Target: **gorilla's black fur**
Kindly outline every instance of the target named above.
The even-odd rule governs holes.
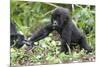
[[[11,22],[10,25],[10,45],[16,47],[16,48],[20,48],[24,45],[24,41],[25,39],[23,35],[17,32],[16,25],[16,24]],[[15,42],[16,40],[16,44]]]

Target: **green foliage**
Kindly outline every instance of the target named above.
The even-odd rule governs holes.
[[[79,5],[76,5],[73,7],[75,7],[72,14],[73,15],[73,19],[74,19],[77,25],[80,29],[80,30],[86,34],[87,40],[90,46],[95,49],[95,7],[93,6],[86,5],[88,6],[84,5],[83,6]]]
[[[50,64],[65,63],[76,62],[91,61],[91,56],[94,60],[95,50],[95,8],[94,6],[78,5],[74,5],[72,9],[72,18],[75,22],[76,26],[78,26],[80,30],[86,34],[87,40],[89,44],[94,50],[94,51],[91,55],[87,55],[85,52],[85,50],[76,50],[75,47],[73,51],[72,49],[70,54],[59,53],[61,44],[59,38],[58,37],[60,36],[52,36],[55,34],[49,34],[49,36],[39,41],[34,43],[35,44],[34,48],[30,51],[26,51],[25,48],[25,46],[22,48],[21,49],[11,48],[11,65],[29,65],[46,64]],[[32,2],[24,1],[26,2],[20,1],[11,1],[11,10],[10,15],[11,13],[11,18],[17,25],[17,27],[18,31],[23,33],[26,37],[31,35],[32,32],[36,32],[39,29],[44,25],[48,24],[48,23],[50,20],[50,15],[51,11],[59,5],[61,7],[67,7],[72,5],[60,4],[61,5],[57,4],[44,3],[36,2]],[[54,39],[58,38],[57,40]]]

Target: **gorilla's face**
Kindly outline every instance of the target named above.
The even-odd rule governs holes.
[[[57,28],[61,28],[68,19],[69,17],[69,10],[67,9],[62,8],[59,8],[55,9],[55,10],[52,14],[51,20],[53,27]]]

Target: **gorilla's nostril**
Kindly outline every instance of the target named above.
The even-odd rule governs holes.
[[[57,21],[55,20],[53,24],[56,25],[57,25]]]
[[[58,23],[53,23],[56,24]]]

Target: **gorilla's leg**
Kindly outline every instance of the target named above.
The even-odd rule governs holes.
[[[68,48],[66,44],[66,41],[65,40],[61,40],[61,52],[66,52],[64,53],[68,52]]]
[[[60,42],[62,43],[61,46],[61,52],[64,52],[62,51],[67,52],[68,52],[70,47],[67,46],[70,46],[71,40],[71,30],[69,28],[71,27],[68,27],[64,29],[61,34],[62,41]]]
[[[86,36],[82,36],[80,40],[79,41],[80,47],[85,49],[85,51],[86,49],[88,54],[88,52],[92,52],[92,51],[91,47],[87,44],[85,37]]]

